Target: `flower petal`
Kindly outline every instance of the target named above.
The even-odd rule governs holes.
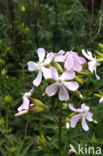
[[[103,103],[103,97],[101,97],[99,101],[99,103]]]
[[[96,77],[98,81],[99,79],[100,81],[100,77],[101,76],[97,75],[96,69],[96,65],[94,70],[95,74]]]
[[[77,57],[78,60],[78,63],[83,64],[87,61],[82,57],[78,56],[77,55],[78,59]]]
[[[42,65],[45,66],[51,63],[54,56],[54,53],[50,52],[51,53],[48,53],[45,60]]]
[[[87,107],[85,103],[84,102],[81,106],[82,111],[89,111],[90,108],[89,107],[88,105]]]
[[[72,55],[68,54],[68,56],[66,60],[64,65],[67,70],[71,70],[73,67],[73,60]]]
[[[79,84],[77,82],[73,81],[71,82],[63,82],[64,86],[68,89],[74,91],[75,91],[79,88]]]
[[[71,123],[70,123],[72,128],[76,127],[76,126],[78,122],[82,116],[81,114],[78,114],[74,116],[71,118]]]
[[[59,100],[62,101],[67,101],[69,98],[69,96],[68,92],[64,86],[61,86],[59,90]]]
[[[92,60],[94,59],[92,55],[92,52],[88,51],[87,50],[87,54],[86,52],[83,48],[82,51],[82,53],[87,59],[91,61]]]
[[[88,121],[93,121],[93,119],[92,116],[93,118],[93,113],[89,112],[87,112],[86,117]]]
[[[37,51],[38,56],[39,58],[39,62],[43,62],[45,55],[45,49],[43,48],[39,48]]]
[[[40,85],[42,78],[42,72],[40,70],[36,78],[33,82],[34,86],[38,87]]]
[[[49,68],[43,67],[42,66],[42,70],[44,78],[47,79],[52,78],[51,74],[51,70]]]
[[[28,67],[29,72],[30,71],[34,71],[38,70],[38,66],[35,62],[31,61],[30,61],[27,63]]]
[[[56,81],[59,79],[59,76],[55,67],[51,67],[49,68],[51,71],[51,78]]]
[[[52,96],[55,95],[58,89],[58,87],[57,83],[54,83],[50,85],[45,89],[47,90],[45,90],[48,95],[48,96]]]
[[[86,131],[90,130],[89,129],[89,128],[86,122],[85,115],[83,115],[82,122],[82,128]]]
[[[25,93],[24,96],[29,97],[33,94],[34,90],[34,89],[33,87],[30,91]]]
[[[65,71],[60,77],[61,80],[69,80],[74,79],[75,75],[75,72],[73,71]]]
[[[68,105],[70,110],[74,111],[75,112],[82,113],[82,109],[75,109],[73,104],[71,103],[69,104]]]
[[[25,109],[29,109],[29,99],[25,96],[23,96],[23,103],[18,109],[19,112]]]

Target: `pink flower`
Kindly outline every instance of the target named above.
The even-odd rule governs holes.
[[[36,62],[30,61],[28,63],[28,70],[31,71],[38,71],[38,75],[37,76],[33,82],[34,86],[39,86],[42,80],[42,73],[43,75],[45,78],[45,79],[50,78],[50,71],[47,67],[46,69],[46,66],[51,63],[53,56],[48,54],[46,57],[45,62],[44,60],[45,56],[45,52],[44,48],[39,48],[37,51],[38,56],[39,58],[39,62],[35,63]]]
[[[103,97],[101,97],[99,101],[99,103],[103,103]]]
[[[20,112],[23,110],[28,110],[29,108],[30,100],[29,102],[29,97],[33,94],[34,90],[34,88],[33,88],[28,92],[24,93],[23,98],[23,103],[18,109],[19,113]]]
[[[67,89],[74,91],[78,89],[79,85],[78,83],[74,81],[68,82],[65,80],[69,80],[74,79],[75,75],[75,72],[71,71],[65,71],[59,78],[59,76],[55,68],[54,67],[50,67],[52,79],[55,80],[55,83],[54,83],[50,85],[46,88],[46,94],[47,92],[48,96],[52,96],[55,95],[59,88],[59,100],[62,101],[67,101],[69,99],[69,95]]]
[[[92,119],[93,113],[89,112],[90,107],[89,109],[89,107],[84,104],[86,103],[84,103],[82,104],[80,109],[75,109],[73,105],[74,104],[70,104],[68,105],[71,110],[77,113],[77,115],[73,116],[71,119],[71,126],[72,128],[76,127],[76,126],[78,122],[78,121],[82,119],[82,128],[86,131],[90,130],[89,129],[88,124],[87,126],[86,120],[90,121],[91,122],[94,120]]]
[[[79,55],[75,52],[72,51],[68,52],[67,52],[65,56],[66,62],[65,60],[65,65],[64,65],[67,70],[69,71],[70,70],[74,70],[78,72],[82,71],[82,63],[83,65],[86,61],[83,57],[77,56]]]
[[[66,56],[62,55],[66,53],[62,50],[61,50],[57,53],[52,53],[52,52],[47,55],[51,55],[53,57],[55,62],[64,62],[65,57]]]

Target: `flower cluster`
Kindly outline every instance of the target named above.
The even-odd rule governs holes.
[[[78,53],[72,51],[68,51],[66,52],[62,50],[61,50],[57,53],[55,53],[51,52],[46,55],[46,52],[44,48],[40,48],[37,50],[37,54],[39,59],[37,62],[31,61],[30,60],[27,64],[28,66],[28,70],[31,72],[37,72],[37,76],[36,77],[33,81],[33,85],[36,87],[39,87],[42,82],[43,79],[52,79],[53,81],[54,82],[46,87],[48,88],[45,88],[45,92],[49,97],[54,96],[57,92],[58,94],[58,99],[63,102],[63,101],[67,101],[70,99],[68,91],[76,91],[80,92],[77,89],[79,88],[79,84],[80,83],[76,82],[76,75],[77,73],[82,71],[83,67],[83,63],[84,65],[86,62],[85,58],[82,57],[78,55]],[[93,122],[92,116],[94,115],[90,112],[89,111],[90,108],[84,103],[83,102],[80,109],[75,109],[73,105],[74,104],[68,104],[70,110],[74,111],[76,113],[75,114],[72,118],[71,116],[70,125],[73,129],[77,124],[80,119],[81,119],[82,123],[82,126],[83,130],[88,131],[89,129],[88,124],[87,126],[86,120]],[[33,106],[33,104],[29,104],[32,102],[30,100],[32,95],[34,91],[34,88],[33,88],[29,91],[31,92],[24,93],[23,98],[23,103],[18,109],[19,113],[18,113],[14,116],[18,116],[26,113],[30,108],[30,106]],[[95,72],[95,75],[98,80],[100,80],[100,77],[97,75],[96,71],[96,67],[101,64],[99,64],[97,59],[96,58],[96,57],[93,58],[92,52],[88,51],[87,50],[87,54],[83,48],[82,53],[88,60],[89,60],[88,65],[90,72]],[[67,126],[65,127],[69,127],[69,122],[65,121],[67,122]],[[101,98],[100,102],[100,104],[102,100]]]

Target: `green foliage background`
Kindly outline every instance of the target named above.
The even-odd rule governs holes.
[[[32,81],[35,76],[27,71],[27,62],[31,60],[33,61],[37,61],[37,56],[36,52],[37,48],[41,47],[45,48],[47,52],[54,51],[52,52],[57,52],[61,49],[67,51],[71,49],[78,52],[81,56],[81,48],[92,50],[95,54],[96,49],[103,52],[103,49],[98,48],[98,43],[103,43],[103,4],[102,0],[84,0],[86,1],[78,0],[10,0],[6,0],[4,1],[0,1],[0,155],[5,156],[40,156],[38,155],[46,156],[50,154],[52,156],[58,156],[58,129],[52,117],[46,111],[38,114],[32,113],[16,118],[14,116],[17,111],[18,106],[22,103],[22,93],[30,89],[32,85]],[[74,129],[65,130],[65,122],[63,123],[62,144],[62,152],[63,156],[67,156],[69,149],[69,143],[77,147],[78,142],[82,145],[101,146],[103,149],[103,105],[98,105],[98,98],[93,94],[103,90],[103,74],[102,63],[98,71],[98,72],[101,77],[101,81],[97,81],[94,75],[87,75],[83,77],[85,79],[86,83],[82,85],[80,89],[85,99],[86,104],[90,106],[94,114],[94,119],[98,121],[98,124],[89,123],[90,131],[86,132],[83,131],[80,124]],[[42,94],[48,84],[45,80],[41,87],[35,90],[35,97],[43,101],[58,118],[59,112],[59,104],[58,100],[55,100],[46,96],[42,97]],[[83,101],[73,94],[68,102],[73,102],[78,108]],[[70,110],[63,110],[63,122],[66,116],[70,114]],[[37,140],[37,135],[42,138],[43,142]]]

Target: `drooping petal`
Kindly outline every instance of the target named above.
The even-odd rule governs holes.
[[[45,49],[43,48],[38,48],[37,52],[39,59],[40,64],[42,62],[43,62],[45,55]]]
[[[73,104],[71,103],[69,104],[68,105],[70,110],[74,111],[75,112],[82,113],[82,109],[75,109]]]
[[[75,128],[77,124],[82,116],[81,114],[78,114],[74,116],[71,118],[71,127],[74,128]]]
[[[82,120],[82,128],[86,131],[90,130],[89,129],[88,124],[87,126],[85,115],[83,115]]]
[[[99,79],[100,81],[100,76],[98,74],[97,76],[96,65],[94,70],[95,74],[96,77],[98,81]]]
[[[47,90],[45,90],[48,95],[48,96],[52,96],[55,95],[58,89],[58,87],[57,83],[54,83],[50,85],[45,89]]]
[[[33,87],[30,91],[25,93],[24,96],[29,97],[33,94],[34,90],[34,89]]]
[[[23,96],[23,103],[18,109],[19,112],[25,109],[29,109],[29,99],[25,96]]]
[[[59,76],[55,67],[51,67],[49,68],[51,71],[51,76],[53,80],[57,81],[59,78]]]
[[[42,66],[42,70],[44,78],[47,79],[52,78],[51,74],[51,70],[49,68],[43,67]]]
[[[35,81],[34,79],[33,82],[34,86],[38,87],[40,85],[42,78],[42,72],[40,70],[36,78],[35,77]]]
[[[69,80],[74,79],[75,75],[75,72],[73,71],[65,71],[60,77],[61,80]]]
[[[93,122],[93,117],[92,119],[93,115],[93,113],[89,112],[87,112],[86,116],[87,120],[91,122],[92,120]]]
[[[67,101],[69,98],[69,96],[68,92],[64,86],[61,86],[59,90],[59,100],[62,101]]]
[[[71,82],[63,82],[63,84],[66,88],[70,90],[75,91],[79,88],[79,84],[77,82],[73,81]]]
[[[90,61],[92,62],[88,62],[88,67],[91,73],[92,72],[95,70],[96,66],[96,61]]]
[[[35,62],[31,61],[30,61],[27,63],[28,67],[29,72],[30,71],[34,71],[38,70],[38,66]]]
[[[92,59],[93,61],[93,57],[91,52],[89,51],[87,51],[87,54],[84,49],[82,49],[82,53],[87,59],[91,61]]]
[[[72,55],[68,54],[68,56],[66,60],[64,65],[67,70],[71,70],[73,67],[73,60]]]

